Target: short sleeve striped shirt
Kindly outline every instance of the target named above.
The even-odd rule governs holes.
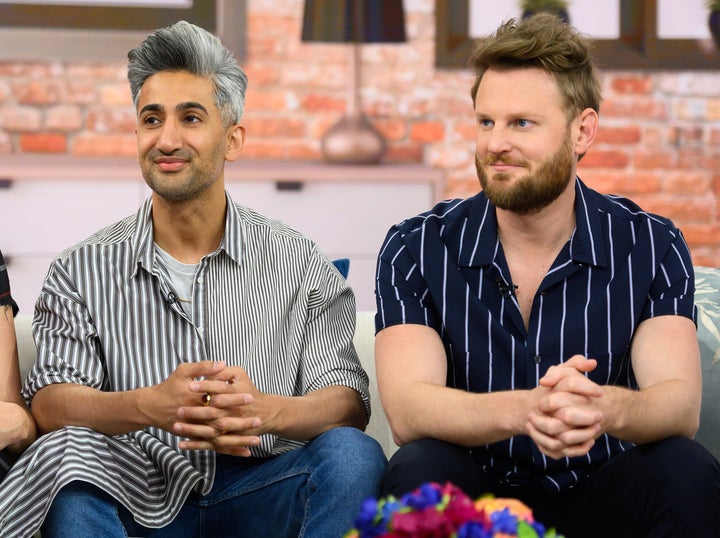
[[[628,350],[636,329],[643,320],[659,315],[677,315],[694,319],[694,276],[690,255],[681,233],[669,220],[644,212],[628,199],[598,194],[576,179],[576,229],[542,281],[534,299],[527,331],[514,295],[509,293],[511,278],[497,234],[495,210],[482,192],[470,199],[441,202],[430,211],[396,225],[389,232],[379,254],[377,269],[377,331],[396,324],[421,324],[434,328],[442,338],[448,360],[448,386],[476,392],[534,388],[547,369],[578,353],[598,360],[598,367],[589,376],[599,384],[636,388]],[[488,461],[487,471],[511,484],[537,480],[551,491],[559,491],[578,483],[595,468],[632,445],[606,435],[598,440],[587,456],[556,461],[545,457],[526,435],[474,449],[482,461]]]
[[[181,363],[224,359],[228,365],[243,367],[260,391],[296,397],[327,386],[344,385],[356,390],[362,397],[369,417],[368,380],[352,344],[355,320],[354,295],[345,280],[312,241],[281,224],[236,204],[227,196],[225,235],[218,249],[201,260],[193,285],[193,310],[189,315],[175,302],[166,300],[173,291],[165,264],[154,247],[150,199],[137,214],[109,227],[60,256],[51,266],[35,311],[34,331],[39,357],[23,388],[28,401],[40,388],[53,383],[79,383],[105,391],[124,391],[160,383]],[[212,451],[180,451],[178,436],[154,427],[124,435],[109,437],[84,428],[70,427],[48,434],[27,450],[0,488],[0,536],[24,535],[38,526],[55,491],[70,480],[85,480],[100,486],[128,507],[141,524],[152,527],[166,525],[175,515],[192,489],[206,494],[212,486],[215,462]],[[292,450],[303,443],[263,434],[260,446],[252,449],[254,456],[266,457]]]

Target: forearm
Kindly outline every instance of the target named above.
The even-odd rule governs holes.
[[[299,397],[291,397],[266,394],[259,397],[259,404],[270,410],[260,427],[258,434],[269,433],[285,438],[301,441],[308,440],[334,427],[349,426],[364,430],[367,423],[367,418],[362,398],[355,390],[344,386],[330,386]]]
[[[507,439],[515,435],[526,433],[525,427],[530,409],[537,397],[532,391],[520,390],[478,394],[427,383],[417,383],[395,390],[387,390],[383,392],[384,403],[395,441],[400,445],[422,438],[433,438],[464,446],[478,446]]]
[[[70,383],[59,383],[46,386],[36,393],[32,402],[32,413],[37,423],[38,431],[43,434],[67,426],[80,426],[89,428],[108,435],[116,435],[138,430],[149,426],[158,425],[147,412],[148,406],[144,404],[152,387],[120,392],[105,392],[82,385]]]
[[[600,405],[603,412],[603,429],[615,437],[639,444],[651,442],[677,435],[692,438],[699,427],[700,395],[694,394],[690,384],[680,380],[669,380],[637,391],[616,387],[604,387],[606,394],[605,401]]]
[[[3,420],[0,437],[0,449],[6,449],[11,453],[15,455],[19,454],[36,439],[36,428],[34,420],[30,413],[24,405],[13,403],[3,403],[1,411]]]

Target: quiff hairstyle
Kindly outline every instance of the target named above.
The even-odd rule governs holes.
[[[566,111],[568,120],[575,118],[584,108],[591,108],[598,112],[601,99],[601,92],[595,64],[591,55],[591,42],[557,16],[547,13],[540,13],[528,18],[519,20],[511,19],[503,23],[494,34],[478,42],[470,58],[470,65],[475,68],[476,78],[471,90],[473,105],[483,76],[488,69],[500,70],[533,67],[542,69],[551,75],[557,82]]]
[[[197,26],[183,20],[170,26],[154,31],[137,47],[128,52],[128,75],[133,103],[136,109],[143,84],[150,77],[160,72],[185,72],[211,80],[214,87],[213,95],[215,104],[220,112],[223,123],[226,127],[239,123],[243,113],[247,83],[247,77],[230,52],[216,36]]]

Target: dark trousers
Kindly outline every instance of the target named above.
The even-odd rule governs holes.
[[[602,466],[581,484],[563,493],[549,493],[541,487],[508,486],[489,476],[468,449],[433,439],[419,440],[403,446],[390,460],[384,478],[383,495],[392,494],[398,497],[425,482],[452,482],[473,498],[489,492],[498,497],[512,497],[521,500],[532,509],[535,519],[570,538],[633,538],[650,537],[685,538],[713,536],[720,532],[720,465],[706,449],[694,441],[684,438],[674,437],[659,442],[635,447]]]

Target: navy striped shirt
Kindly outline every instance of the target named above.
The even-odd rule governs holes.
[[[645,212],[629,200],[595,192],[576,179],[576,228],[542,281],[533,302],[527,331],[514,295],[507,292],[512,281],[498,236],[495,211],[483,192],[469,199],[443,201],[430,211],[397,224],[388,233],[378,259],[376,293],[377,301],[376,330],[399,324],[423,324],[436,330],[442,339],[448,359],[448,386],[478,393],[534,388],[548,369],[578,353],[598,360],[598,367],[588,376],[598,384],[637,388],[628,352],[634,332],[642,320],[662,315],[679,315],[694,319],[694,276],[689,250],[680,231],[669,220]],[[545,457],[525,434],[472,450],[488,463],[485,470],[511,484],[539,482],[550,490],[560,491],[577,483],[598,466],[633,445],[604,434],[586,456],[556,460]]]
[[[23,388],[28,400],[42,387],[55,383],[78,383],[106,391],[124,391],[161,383],[182,363],[224,359],[229,366],[243,366],[259,391],[287,396],[300,396],[325,387],[343,385],[359,392],[370,415],[368,380],[352,344],[356,316],[354,296],[346,281],[310,239],[289,228],[232,202],[228,195],[224,236],[218,249],[201,259],[193,286],[192,312],[188,315],[177,302],[166,300],[174,291],[166,266],[154,246],[150,198],[137,214],[107,228],[69,250],[52,264],[37,304],[33,326],[39,356]],[[68,427],[47,434],[27,449],[0,487],[0,536],[26,536],[37,530],[56,491],[71,480],[82,480],[98,485],[129,508],[138,522],[149,527],[163,526],[173,519],[191,490],[206,494],[212,487],[215,469],[214,451],[180,451],[178,436],[156,427],[110,437],[86,428]],[[294,449],[304,443],[268,434],[261,436],[261,445],[251,448],[254,457],[268,457]]]

